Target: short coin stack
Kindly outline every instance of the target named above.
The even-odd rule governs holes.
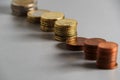
[[[76,37],[77,37],[77,21],[73,19],[63,19],[56,21],[54,29],[55,37],[56,40],[64,42],[65,41],[69,38]]]
[[[40,19],[41,23],[41,27],[40,27],[42,31],[49,32],[53,32],[54,30],[55,21],[60,20],[64,18],[64,14],[60,12],[48,12],[50,13],[45,13],[41,15],[41,21]]]
[[[28,22],[32,23],[36,23],[40,24],[41,17],[40,17],[43,13],[50,12],[49,10],[40,9],[38,10],[33,10],[28,12],[27,17]]]
[[[107,41],[101,38],[91,38],[86,40],[85,39],[84,45],[85,59],[90,60],[96,60],[97,58],[97,54],[98,44],[102,42],[106,42]]]
[[[112,69],[117,67],[117,62],[116,62],[118,50],[118,44],[113,42],[103,42],[98,45],[98,50],[97,63],[97,67],[103,69]]]
[[[75,37],[73,38],[68,38],[66,41],[66,45],[67,49],[74,51],[83,51],[84,47],[84,41],[88,38],[80,37]]]
[[[18,16],[27,16],[27,12],[31,10],[36,10],[37,8],[37,1],[35,0],[12,0],[11,8],[12,10],[12,14]]]

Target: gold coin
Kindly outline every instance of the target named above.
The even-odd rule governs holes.
[[[50,13],[45,13],[41,15],[42,20],[43,19],[50,20],[56,20],[63,19],[64,18],[64,14],[60,12],[48,12]]]
[[[51,12],[49,10],[40,9],[38,10],[29,11],[28,13],[28,17],[34,17],[32,18],[39,17],[44,13],[49,12]]]
[[[56,26],[61,28],[67,26],[65,27],[76,26],[77,25],[77,21],[73,19],[64,19],[56,21],[55,26],[56,24]]]
[[[37,0],[12,0],[12,3],[13,5],[18,5],[18,6],[28,6],[29,5],[32,6],[32,4],[37,3]],[[31,5],[30,5],[31,4]]]

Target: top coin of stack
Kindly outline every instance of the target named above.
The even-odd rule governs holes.
[[[28,12],[27,17],[28,22],[33,23],[39,23],[40,24],[41,17],[40,17],[43,13],[50,12],[49,10],[40,9],[38,10],[33,10]]]
[[[37,8],[37,0],[12,0],[11,8],[12,10],[13,15],[20,16],[27,16],[27,12],[31,10],[36,10]]]
[[[97,63],[97,67],[103,69],[111,69],[116,68],[117,64],[116,60],[117,60],[118,46],[118,44],[114,42],[103,42],[98,45],[98,50]]]
[[[43,13],[41,16],[41,30],[47,32],[53,32],[54,30],[55,21],[59,20],[64,18],[64,14],[60,12],[50,12],[46,13]]]
[[[59,41],[64,41],[62,42],[66,41],[67,38],[76,37],[77,37],[77,21],[73,19],[63,19],[56,21],[54,30],[55,34],[55,39]]]

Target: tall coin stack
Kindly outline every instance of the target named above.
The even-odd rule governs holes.
[[[42,31],[49,32],[53,32],[54,30],[55,21],[60,20],[64,18],[64,14],[60,12],[47,12],[49,13],[45,13],[41,15],[41,21],[40,19],[41,23],[41,26],[40,27]]]
[[[55,38],[56,40],[64,42],[65,41],[69,38],[76,37],[77,37],[77,21],[73,19],[62,19],[57,21],[56,21],[54,30],[55,34]]]
[[[106,42],[107,41],[101,38],[91,38],[86,40],[85,39],[84,45],[85,59],[90,60],[96,60],[97,58],[97,56],[98,44],[102,42]]]
[[[50,12],[49,10],[40,9],[38,10],[33,10],[28,12],[27,17],[27,21],[31,23],[39,23],[40,24],[41,17],[40,17],[43,13]]]
[[[36,10],[37,8],[37,1],[35,0],[12,0],[11,8],[12,10],[12,14],[18,16],[27,16],[27,12],[31,10]]]
[[[118,44],[113,42],[103,42],[98,45],[98,50],[97,63],[97,67],[103,69],[113,69],[117,67],[117,61],[116,63],[117,59],[118,48]]]

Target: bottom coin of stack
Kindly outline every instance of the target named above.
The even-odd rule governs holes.
[[[75,37],[73,38],[68,38],[66,41],[66,45],[67,49],[74,51],[83,51],[84,43],[84,41],[88,38],[80,37]]]
[[[73,19],[62,19],[55,22],[54,30],[55,34],[55,39],[59,41],[65,42],[68,38],[72,38],[77,37],[77,21]]]
[[[91,38],[86,40],[85,39],[84,45],[85,59],[90,60],[96,60],[97,58],[97,54],[98,44],[102,42],[106,42],[107,41],[101,38]]]
[[[27,17],[27,21],[31,23],[36,23],[40,24],[40,20],[41,18],[40,17],[43,13],[50,12],[49,10],[40,9],[38,10],[33,10],[28,12]]]
[[[117,58],[118,48],[118,44],[113,42],[103,42],[98,45],[98,50],[97,63],[97,67],[103,69],[113,69],[117,67],[117,61],[116,63]]]

